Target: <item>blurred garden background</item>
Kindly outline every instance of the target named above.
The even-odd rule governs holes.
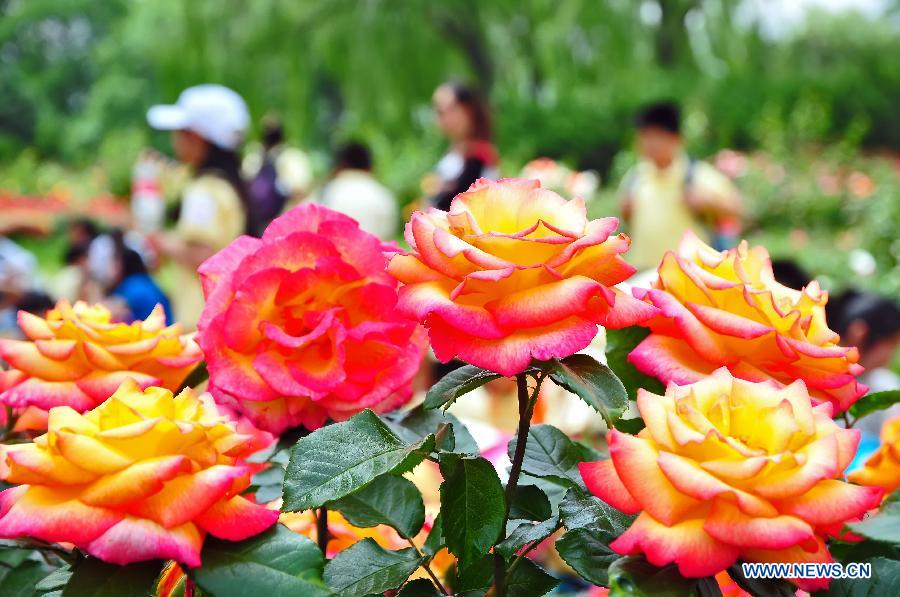
[[[207,82],[224,83],[244,95],[256,128],[263,114],[279,113],[289,142],[309,153],[317,176],[325,176],[332,147],[346,139],[362,139],[371,146],[379,178],[406,204],[421,195],[420,181],[445,150],[431,110],[431,93],[443,80],[454,79],[476,83],[491,101],[502,174],[515,176],[528,161],[543,155],[574,169],[596,171],[601,183],[589,206],[593,216],[617,213],[615,190],[634,157],[631,147],[632,117],[638,106],[660,98],[678,99],[684,109],[684,131],[691,154],[709,160],[737,181],[749,215],[743,235],[768,247],[775,258],[791,256],[832,290],[855,286],[895,296],[900,287],[900,152],[900,3],[891,0],[796,2],[756,0],[442,0],[334,0],[327,2],[292,2],[281,0],[1,0],[0,15],[0,206],[7,216],[18,209],[41,216],[39,230],[17,231],[11,237],[39,256],[41,270],[51,272],[63,262],[65,214],[84,213],[114,221],[127,209],[134,161],[144,146],[171,153],[166,135],[151,131],[144,118],[149,105],[172,102],[186,86]]]

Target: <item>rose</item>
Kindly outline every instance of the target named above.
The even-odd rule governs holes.
[[[12,432],[19,432],[29,430],[41,431],[46,430],[47,420],[47,411],[35,406],[26,406],[28,407],[16,409],[16,414],[14,423],[12,427]],[[27,377],[22,372],[15,370],[8,370],[6,371],[0,371],[0,398],[1,400],[4,392],[20,382]],[[10,424],[7,411],[4,407],[0,412],[0,426],[8,429]]]
[[[28,340],[0,339],[0,356],[13,367],[0,378],[0,402],[18,411],[26,411],[28,406],[46,410],[56,406],[67,405],[80,413],[93,408],[108,398],[126,378],[134,379],[141,387],[160,386],[175,391],[203,356],[190,335],[180,335],[179,325],[166,326],[163,309],[158,305],[148,318],[128,324],[112,322],[110,311],[101,305],[90,306],[83,302],[72,304],[62,299],[44,318],[22,311],[18,315],[18,322]]]
[[[838,346],[839,336],[828,328],[825,318],[826,295],[814,281],[801,292],[775,282],[768,253],[763,247],[748,248],[745,241],[739,247],[723,252],[715,251],[688,232],[677,253],[667,252],[658,270],[658,279],[651,289],[634,289],[635,295],[658,307],[662,314],[647,323],[653,332],[629,355],[629,360],[642,372],[668,382],[683,384],[696,382],[723,365],[737,377],[751,381],[774,380],[783,384],[802,378],[815,399],[830,401],[838,413],[844,410],[868,390],[854,377],[862,372],[857,349]]]
[[[618,328],[648,319],[656,310],[611,287],[629,277],[635,270],[618,255],[626,251],[631,241],[624,235],[611,236],[619,223],[614,217],[588,221],[583,199],[567,200],[539,186],[537,181],[514,179],[495,181],[481,179],[453,200],[449,213],[435,209],[414,213],[406,228],[406,238],[414,251],[393,257],[388,270],[402,283],[398,308],[426,324],[436,356],[445,363],[455,357],[506,376],[526,370],[533,358],[541,360],[568,356],[586,347],[598,332],[597,324]]]
[[[739,560],[753,562],[832,562],[824,538],[838,533],[844,522],[856,519],[880,501],[882,489],[848,484],[838,479],[855,455],[860,431],[840,428],[831,418],[833,408],[829,402],[813,406],[802,380],[781,388],[770,382],[756,383],[735,379],[724,367],[705,380],[686,386],[669,385],[664,397],[640,389],[637,404],[646,426],[636,437],[611,429],[607,436],[611,459],[579,465],[588,490],[612,506],[630,514],[641,513],[627,531],[609,545],[619,554],[642,554],[657,567],[675,562],[684,577],[713,576]],[[823,585],[822,580],[798,581],[798,585],[806,591]]]
[[[237,408],[262,428],[278,433],[297,424],[313,430],[329,419],[344,420],[368,407],[381,413],[403,404],[411,395],[410,383],[424,357],[425,335],[417,323],[396,313],[397,283],[387,272],[382,243],[346,216],[312,203],[295,208],[272,222],[260,240],[243,236],[202,264],[199,271],[207,301],[199,323],[199,342],[207,358],[211,392],[218,401]]]
[[[864,485],[882,487],[887,495],[900,487],[900,416],[894,416],[883,424],[881,431],[881,445],[878,450],[867,459],[862,467],[850,473],[848,477],[851,481]]]
[[[208,395],[197,397],[188,388],[176,397],[166,389],[154,387],[143,390],[130,378],[106,402],[82,415],[66,405],[50,409],[48,431],[31,443],[2,446],[3,480],[21,485],[0,492],[0,538],[30,537],[50,542],[69,543],[106,562],[122,564],[151,559],[172,559],[189,566],[200,566],[200,552],[206,533],[228,540],[240,540],[259,533],[276,522],[278,514],[241,496],[256,468],[241,460],[259,447],[259,437],[237,432],[233,422],[221,415]]]

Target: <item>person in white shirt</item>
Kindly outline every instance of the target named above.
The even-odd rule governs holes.
[[[147,114],[148,123],[155,129],[172,131],[173,150],[178,161],[190,168],[191,174],[182,191],[179,218],[174,230],[160,232],[148,237],[150,245],[155,252],[169,259],[174,266],[173,285],[171,293],[176,318],[185,330],[194,330],[205,304],[197,269],[201,263],[230,244],[236,238],[247,231],[247,189],[240,170],[240,150],[250,119],[248,108],[241,96],[229,88],[214,84],[192,86],[182,92],[175,104],[152,106]]]
[[[355,219],[360,224],[360,228],[377,236],[383,240],[395,239],[398,230],[399,210],[397,201],[393,194],[375,178],[372,172],[372,159],[368,148],[361,143],[353,142],[343,146],[336,152],[334,173],[329,181],[324,185],[315,198],[316,201],[331,209],[345,214]]]

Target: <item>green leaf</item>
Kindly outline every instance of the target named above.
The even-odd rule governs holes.
[[[429,579],[415,579],[405,584],[395,597],[439,597],[442,595]]]
[[[564,481],[559,481],[548,477],[544,478],[533,476],[524,472],[520,477],[520,484],[532,484],[539,488],[547,497],[550,503],[551,509],[551,514],[557,513],[559,504],[572,484],[568,479]]]
[[[505,514],[505,501],[503,488],[499,478],[491,463],[481,457],[463,457],[452,454],[442,454],[440,461],[440,469],[444,480],[440,487],[441,512],[443,536],[449,551],[458,557],[462,568],[467,566],[490,549],[501,533]]]
[[[833,540],[829,542],[829,551],[834,558],[841,563],[860,562],[866,562],[876,557],[884,557],[888,559],[900,560],[900,543],[888,543],[864,539],[865,540],[851,542],[845,541]]]
[[[430,434],[435,434],[440,426],[446,424],[451,426],[452,431],[441,445],[435,447],[445,451],[478,455],[480,452],[476,442],[466,427],[454,416],[447,412],[439,410],[425,410],[421,405],[406,413],[400,413],[385,416],[385,420],[398,437],[409,443],[415,443]]]
[[[41,557],[35,550],[12,543],[8,545],[0,545],[0,573],[5,569],[15,568],[33,556]]]
[[[515,490],[510,508],[509,519],[522,519],[536,521],[542,521],[546,520],[552,516],[552,508],[548,496],[541,489],[534,485],[518,485]]]
[[[540,597],[549,592],[559,584],[559,580],[551,576],[531,560],[525,557],[517,566],[511,575],[507,587],[508,597]]]
[[[645,428],[645,423],[641,417],[635,417],[637,418],[619,419],[615,422],[614,426],[617,430],[631,435],[635,435],[643,429]]]
[[[188,572],[203,592],[218,597],[237,597],[251,595],[274,597],[301,595],[312,597],[330,595],[322,580],[324,559],[316,544],[307,537],[297,534],[280,524],[276,524],[273,528],[241,542],[234,542],[207,537],[202,553],[203,566]]]
[[[663,394],[665,390],[665,385],[655,378],[647,376],[639,372],[627,359],[629,353],[645,338],[650,334],[649,329],[638,326],[633,326],[616,330],[606,329],[606,355],[608,367],[613,370],[627,391],[628,397],[632,400],[636,399],[637,389],[642,388],[657,394]]]
[[[584,528],[577,528],[568,531],[556,540],[555,547],[561,558],[581,577],[591,583],[602,586],[608,586],[607,569],[611,563],[621,557],[618,553],[613,552],[608,546],[608,542],[599,538],[594,531]]]
[[[254,475],[251,480],[251,487],[256,487],[254,492],[256,501],[260,503],[268,502],[282,497],[285,473],[285,469],[277,463],[273,463],[270,467]]]
[[[610,597],[630,596],[665,597],[683,597],[693,593],[698,581],[696,578],[685,578],[680,575],[675,565],[670,565],[663,568],[655,567],[639,556],[627,556],[614,561],[609,567],[608,572],[610,591]]]
[[[441,548],[445,547],[445,542],[443,538],[442,523],[441,513],[439,513],[436,517],[426,540],[423,546],[423,551],[428,555],[432,556],[438,552]]]
[[[197,365],[197,367],[192,370],[184,380],[175,393],[176,395],[186,388],[193,388],[208,380],[209,378],[209,373],[205,361],[203,361]]]
[[[559,506],[560,516],[567,531],[556,543],[556,548],[560,556],[584,579],[595,584],[606,586],[609,582],[607,572],[609,565],[620,557],[608,547],[609,543],[623,533],[630,525],[635,518],[624,514],[597,498],[577,488],[572,488],[566,494]]]
[[[900,501],[886,501],[879,512],[873,516],[869,516],[859,523],[851,523],[847,525],[853,532],[873,540],[896,545],[900,543]]]
[[[324,575],[326,583],[338,596],[357,597],[382,593],[389,590],[398,588],[418,567],[422,561],[414,548],[408,548],[397,551],[386,550],[380,546],[370,537],[359,541],[341,552],[326,565]]]
[[[412,482],[402,477],[390,475],[380,476],[363,488],[337,501],[329,502],[328,507],[340,511],[349,522],[358,527],[372,527],[382,524],[391,526],[403,537],[408,539],[415,536],[423,526],[425,518],[425,508],[421,494]]]
[[[47,591],[61,590],[69,581],[73,573],[71,566],[66,564],[58,568],[42,579],[35,585],[35,589],[42,592]]]
[[[890,390],[866,394],[850,407],[849,412],[852,416],[858,418],[880,410],[886,409],[899,402],[900,402],[900,390]]]
[[[283,511],[300,511],[321,506],[330,501],[337,500],[363,487],[381,475],[388,473],[401,473],[414,467],[433,449],[434,437],[430,435],[415,444],[410,445],[398,438],[382,420],[370,410],[366,410],[344,422],[325,426],[298,441],[292,452],[285,477]]]
[[[491,587],[493,582],[493,557],[490,553],[477,559],[466,567],[458,570],[456,579],[453,585],[454,593],[459,594],[471,592],[481,592],[485,591]]]
[[[830,597],[876,597],[900,595],[900,561],[879,557],[869,561],[872,568],[871,579],[855,579],[845,578],[832,580],[827,592],[815,594]]]
[[[48,567],[41,562],[34,560],[27,560],[13,568],[0,567],[0,594],[4,597],[32,597],[35,593],[35,585],[48,574]]]
[[[550,361],[545,368],[554,382],[578,396],[603,416],[610,429],[616,420],[620,418],[629,406],[628,394],[624,386],[611,369],[585,354],[575,354],[560,360]]]
[[[534,425],[529,430],[522,470],[532,476],[549,478],[570,486],[584,487],[578,468],[578,463],[586,461],[594,461],[602,459],[603,455],[588,447],[573,441],[558,429],[550,425]],[[508,444],[508,454],[512,460],[516,447],[516,437]]]
[[[749,579],[744,576],[742,566],[738,562],[727,569],[728,574],[738,586],[752,595],[764,595],[768,597],[794,597],[797,590],[795,586],[784,580],[780,579]]]
[[[155,594],[155,583],[162,566],[162,561],[139,562],[124,566],[109,564],[95,558],[86,558],[73,567],[71,578],[62,590],[63,597],[107,597],[113,595],[146,596]],[[33,588],[39,578],[46,577],[46,573],[39,575],[30,586]]]
[[[506,539],[496,546],[496,550],[507,559],[512,558],[520,549],[529,544],[535,542],[540,542],[548,537],[559,528],[560,524],[557,516],[541,522],[534,523],[530,521],[525,521],[520,524],[510,533]]]
[[[453,403],[456,399],[478,388],[495,379],[502,377],[502,375],[482,369],[473,365],[466,365],[452,371],[446,375],[428,390],[423,405],[424,409],[429,410],[441,407],[446,407]]]
[[[560,514],[563,525],[570,530],[580,528],[589,529],[608,542],[613,540],[625,532],[634,520],[635,516],[627,515],[607,504],[598,498],[576,488],[572,488],[566,494],[559,506]]]

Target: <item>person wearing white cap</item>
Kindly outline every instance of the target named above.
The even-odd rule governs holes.
[[[172,131],[172,144],[177,159],[191,168],[192,177],[183,190],[179,219],[174,232],[160,235],[153,239],[158,251],[172,260],[178,267],[177,292],[173,293],[175,317],[187,330],[195,327],[203,305],[203,298],[196,270],[201,263],[246,231],[246,189],[240,173],[240,148],[250,121],[248,109],[243,99],[234,91],[221,85],[206,84],[191,87],[182,92],[175,104],[152,106],[147,114],[148,123],[155,129]]]

